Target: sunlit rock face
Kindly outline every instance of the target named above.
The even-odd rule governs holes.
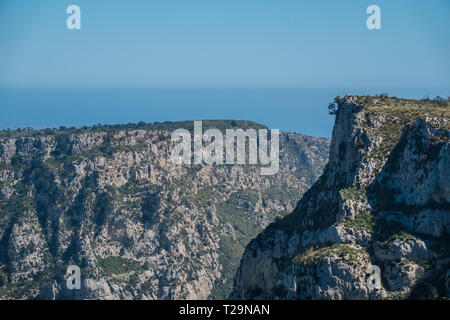
[[[233,280],[246,244],[271,222],[293,210],[298,200],[320,175],[327,161],[330,144],[328,139],[316,138],[290,133],[280,133],[280,168],[277,175],[262,177],[259,165],[174,165],[170,158],[172,148],[171,133],[177,128],[191,129],[193,122],[182,123],[146,124],[75,129],[0,132],[0,298],[7,299],[29,298],[52,299],[190,299],[225,298],[230,294]],[[224,130],[228,128],[265,128],[259,124],[241,121],[203,121],[204,126]],[[68,290],[66,271],[69,265],[78,265],[81,271],[81,289]]]
[[[322,175],[310,190],[306,192],[294,211],[284,218],[271,224],[247,246],[236,277],[231,299],[393,299],[397,298],[426,299],[437,299],[450,296],[448,285],[448,272],[450,260],[450,194],[449,190],[450,140],[450,107],[426,100],[417,101],[383,97],[366,97],[346,96],[341,102],[336,118],[331,145],[329,162]],[[381,281],[376,285],[370,285],[374,268],[378,268]]]

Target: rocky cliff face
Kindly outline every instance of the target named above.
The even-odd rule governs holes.
[[[175,165],[169,160],[172,148],[171,131],[176,127],[192,126],[191,122],[148,125],[106,126],[91,128],[33,131],[12,131],[0,133],[0,299],[30,298],[53,299],[199,299],[227,297],[231,292],[232,281],[246,244],[271,222],[294,208],[297,200],[319,176],[328,158],[329,140],[309,137],[291,133],[282,133],[280,137],[280,171],[275,176],[261,176],[259,166],[251,165],[199,165],[187,166]],[[69,264],[81,267],[81,290],[69,290],[66,285],[66,271]],[[254,123],[234,121],[209,122],[211,127],[262,127]]]
[[[393,299],[397,298],[434,299],[450,296],[450,118],[450,107],[425,100],[415,101],[383,97],[357,97],[347,96],[340,103],[334,128],[329,161],[322,176],[303,197],[293,212],[281,220],[271,224],[247,246],[236,277],[232,297],[236,299]]]

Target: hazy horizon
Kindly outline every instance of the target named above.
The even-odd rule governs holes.
[[[385,93],[406,98],[421,98],[425,96],[448,96],[450,91],[450,42],[448,38],[450,4],[448,0],[412,3],[406,0],[376,1],[381,11],[381,30],[369,30],[366,25],[368,7],[374,1],[358,0],[345,1],[325,0],[311,2],[287,0],[271,1],[250,0],[208,1],[137,1],[78,0],[42,1],[2,0],[0,7],[0,128],[76,126],[144,121],[148,122],[202,119],[244,119],[259,122],[273,128],[316,136],[331,136],[333,118],[327,115],[327,106],[336,95]],[[81,30],[69,30],[66,25],[67,7],[74,4],[81,8]]]
[[[364,90],[336,89],[254,88],[190,88],[104,89],[10,89],[0,88],[0,96],[2,115],[0,122],[0,129],[13,129],[31,127],[38,129],[63,126],[70,127],[91,126],[97,124],[115,124],[136,123],[140,121],[151,122],[215,119],[229,119],[254,121],[268,126],[269,128],[321,137],[330,137],[334,120],[328,113],[327,106],[336,95],[355,94],[376,94],[387,93],[391,96],[420,99],[427,95],[431,97],[438,95],[448,97],[444,90],[407,89],[387,90],[380,89]]]

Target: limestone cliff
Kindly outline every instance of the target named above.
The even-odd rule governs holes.
[[[232,299],[386,299],[404,298],[419,299],[436,299],[450,296],[450,109],[449,104],[426,100],[409,100],[385,97],[366,97],[346,96],[343,100],[337,99],[338,106],[332,140],[329,161],[322,176],[302,198],[293,212],[281,220],[271,224],[248,245],[236,276]],[[381,283],[377,282],[373,272],[380,275]]]
[[[288,133],[280,134],[280,172],[273,176],[261,176],[259,167],[254,165],[199,165],[187,166],[175,165],[170,161],[171,133],[175,128],[192,128],[192,122],[109,126],[96,126],[92,128],[62,128],[58,130],[28,130],[0,132],[0,298],[6,299],[31,298],[54,299],[199,299],[227,297],[231,291],[232,281],[246,244],[271,222],[294,208],[298,199],[320,175],[328,158],[329,140]],[[81,268],[82,285],[80,290],[70,290],[66,287],[65,276],[68,265],[77,265]],[[248,128],[263,128],[258,124],[240,121],[207,121],[206,126],[224,129],[229,127]]]

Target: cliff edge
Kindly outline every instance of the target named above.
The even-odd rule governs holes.
[[[293,212],[281,220],[271,224],[248,245],[237,273],[231,298],[239,299],[437,299],[450,296],[450,138],[450,108],[448,104],[427,100],[410,100],[385,97],[347,96],[338,100],[329,161],[322,176],[302,198]]]

